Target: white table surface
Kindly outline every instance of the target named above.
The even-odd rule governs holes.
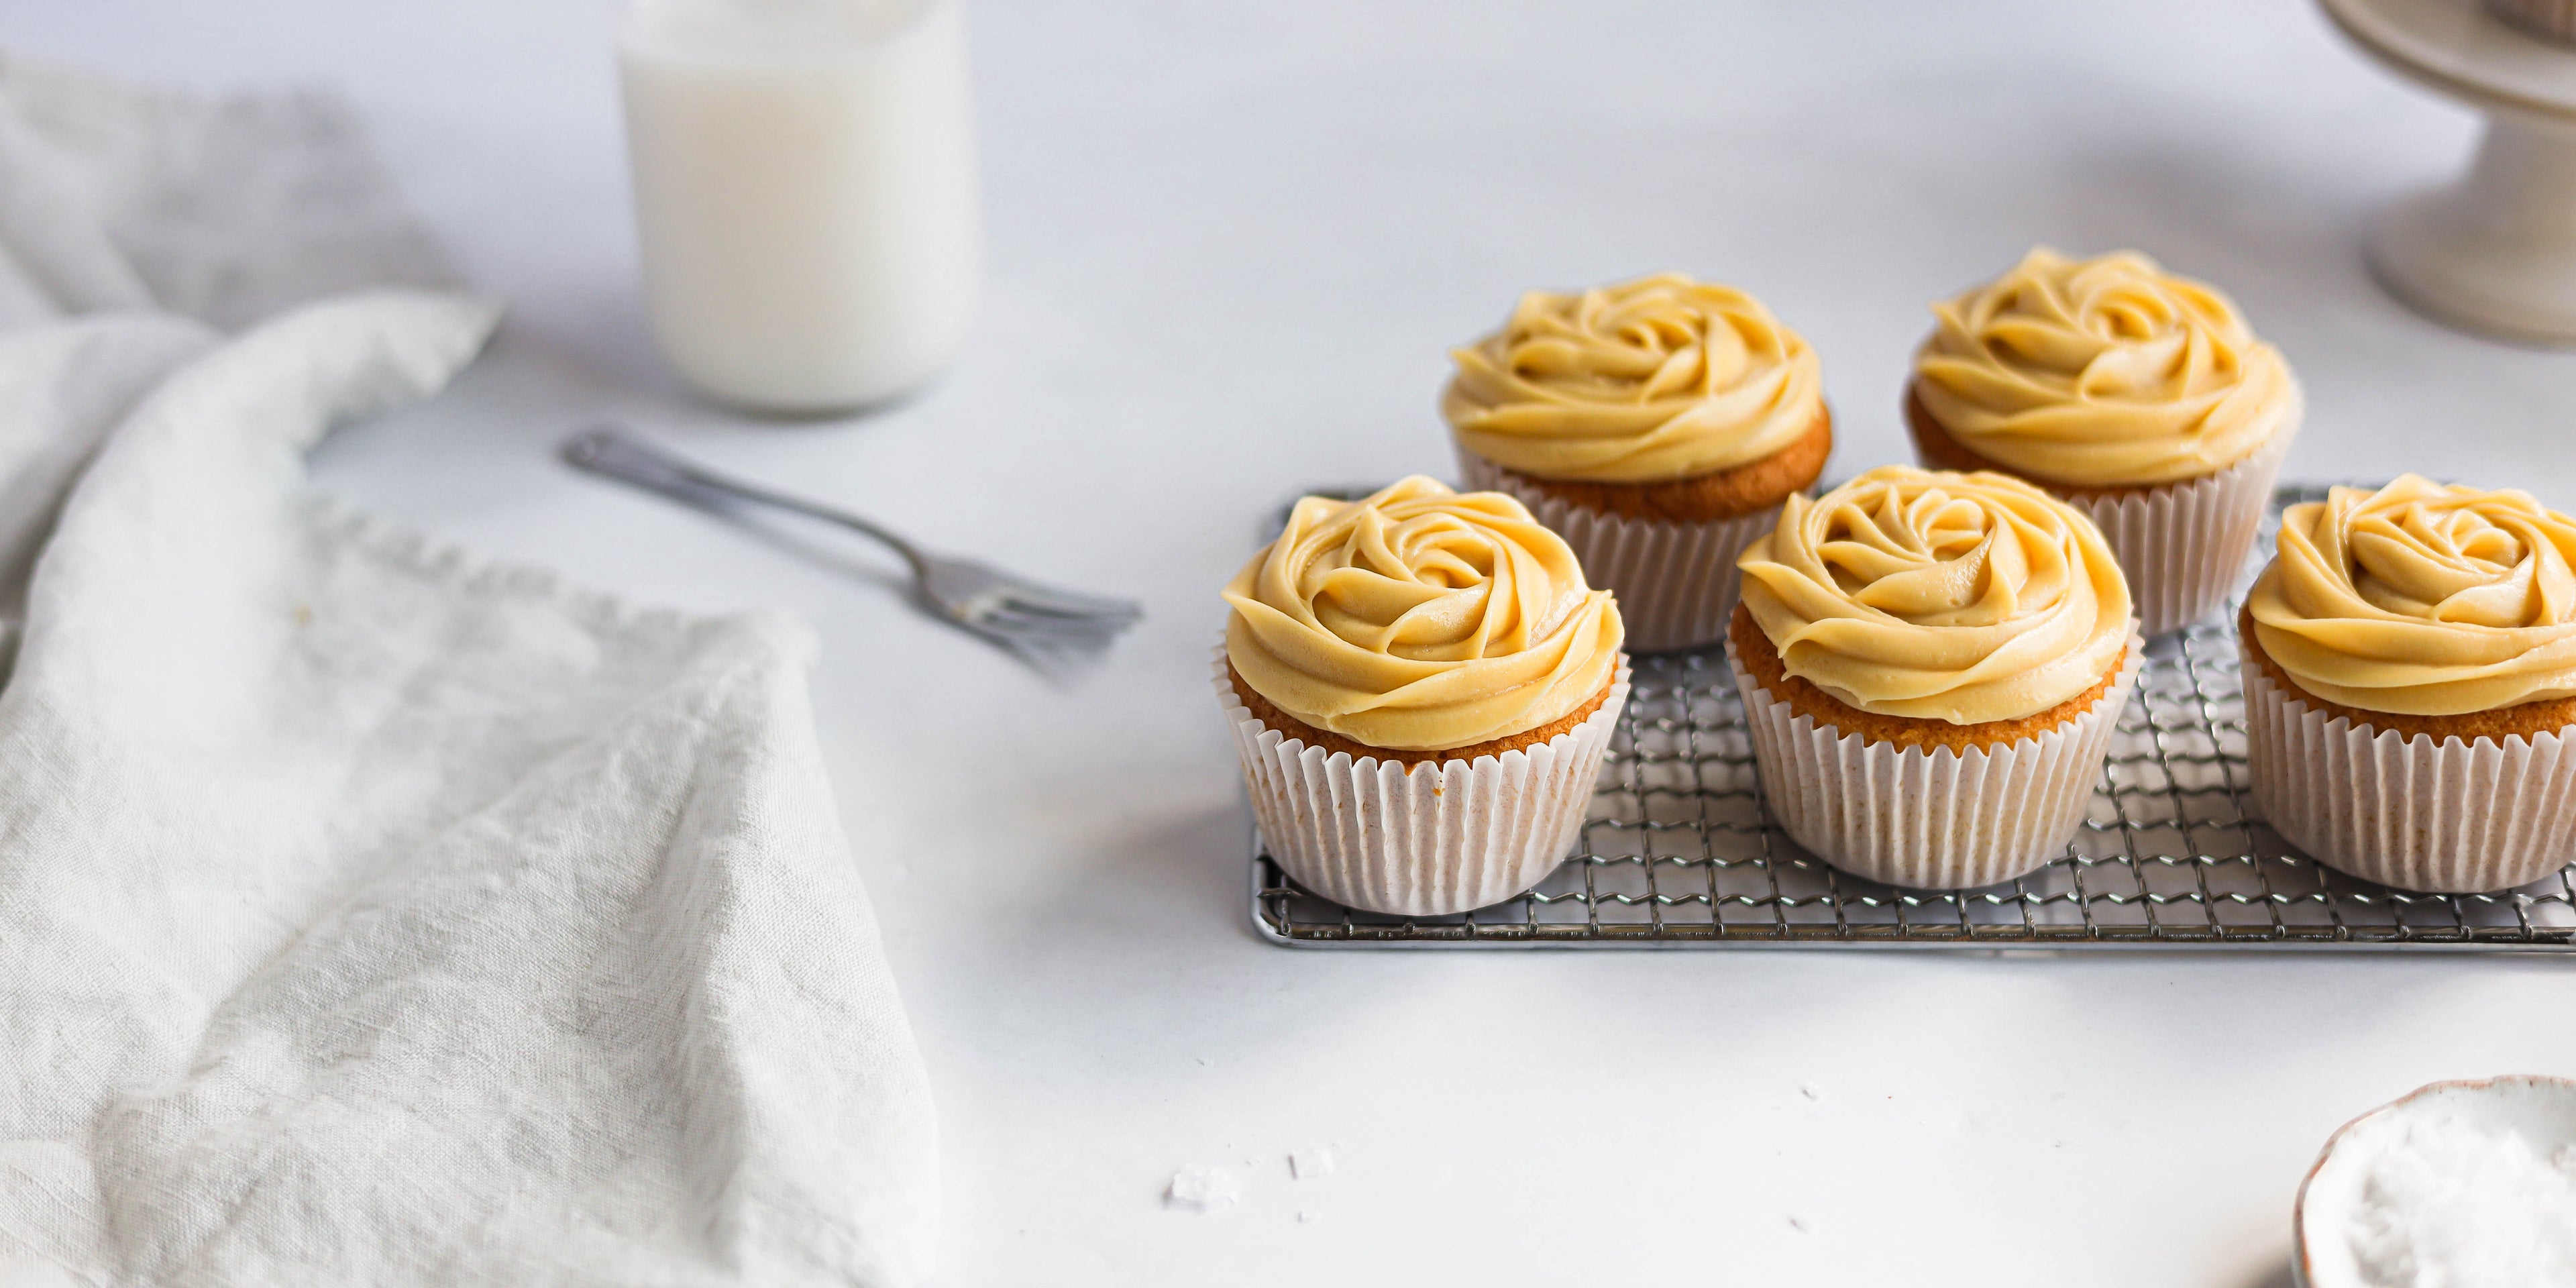
[[[437,402],[344,432],[316,457],[325,485],[434,531],[644,599],[711,609],[785,605],[821,631],[816,711],[854,841],[934,1076],[946,1136],[948,1285],[1642,1282],[2258,1287],[2285,1282],[2289,1201],[2334,1126],[2429,1079],[2576,1069],[2576,963],[2540,960],[2187,954],[2016,958],[1775,952],[1405,954],[1280,951],[1247,930],[1240,790],[1204,678],[1223,583],[1289,490],[1447,467],[1434,401],[1448,347],[1499,320],[1518,290],[1676,267],[1755,288],[1821,349],[1840,431],[1834,474],[1904,457],[1897,394],[1929,300],[2005,267],[2033,240],[2083,252],[2134,244],[2228,287],[2303,375],[2312,407],[2289,477],[2380,477],[2412,467],[2576,503],[2576,359],[2469,340],[2407,315],[2366,280],[2355,247],[2370,209],[2464,157],[2472,120],[2371,70],[2296,1],[1861,3],[977,0],[973,14],[992,257],[982,322],[952,376],[920,399],[867,420],[764,425],[692,404],[657,363],[643,329],[603,7],[535,0],[41,0],[13,7],[5,38],[28,52],[208,87],[332,83],[361,101],[404,184],[474,281],[516,302],[494,350]],[[946,544],[1146,599],[1153,617],[1099,676],[1067,693],[901,607],[875,554],[802,555],[563,470],[549,452],[570,426],[623,416],[724,466],[835,498]],[[1217,1216],[1166,1211],[1158,1194],[1185,1164],[1230,1166],[1245,1200]],[[1290,1180],[1286,1151],[1333,1147],[1332,1177]]]

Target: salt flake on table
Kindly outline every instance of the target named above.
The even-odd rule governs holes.
[[[1170,1181],[1164,1196],[1165,1205],[1209,1215],[1236,1206],[1240,1198],[1240,1188],[1230,1173],[1219,1167],[1188,1166],[1176,1171]]]
[[[1331,1150],[1319,1147],[1291,1152],[1289,1162],[1292,1176],[1297,1179],[1311,1179],[1331,1175],[1335,1167],[1334,1157]]]

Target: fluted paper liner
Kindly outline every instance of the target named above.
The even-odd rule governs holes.
[[[2251,657],[2243,659],[2249,767],[2254,795],[2270,825],[2294,846],[2326,865],[2380,884],[2421,892],[2478,893],[2509,889],[2545,878],[2576,858],[2576,753],[2569,730],[2471,742],[2374,730],[2318,709],[2281,685]]]
[[[2143,643],[2134,630],[2117,680],[2089,709],[2054,730],[2001,747],[1923,750],[1840,732],[1774,698],[1744,668],[1730,643],[1727,661],[1744,704],[1766,808],[1787,833],[1816,856],[1848,872],[1890,885],[1935,889],[1969,888],[2013,880],[2062,855],[2099,783],[2112,732],[2144,662]]]
[[[2159,636],[2201,620],[2225,602],[2243,570],[2266,512],[2276,479],[2299,425],[2294,417],[2248,458],[2212,475],[2161,486],[2065,500],[2094,521],[2124,572],[2146,636]]]
[[[1232,688],[1223,647],[1215,655],[1214,684],[1234,736],[1256,820],[1273,859],[1304,887],[1348,907],[1418,917],[1458,913],[1500,902],[1538,885],[1572,850],[1588,811],[1600,768],[1630,688],[1630,670],[1622,661],[1605,702],[1581,724],[1540,744],[1495,755],[1414,764],[1328,751],[1275,731],[1249,712]]]
[[[1747,545],[1776,526],[1778,506],[1751,514],[1704,523],[1637,518],[1583,508],[1529,486],[1508,472],[1462,448],[1457,452],[1467,490],[1499,491],[1519,499],[1540,523],[1559,534],[1573,551],[1590,586],[1612,590],[1626,630],[1626,646],[1633,651],[1656,652],[1697,647],[1723,638],[1738,598],[1740,575],[1735,562]]]

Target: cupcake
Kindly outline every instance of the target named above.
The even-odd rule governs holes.
[[[1628,689],[1620,610],[1609,592],[1592,589],[1568,545],[1508,495],[1465,493],[1417,475],[1355,503],[1308,497],[1296,504],[1284,531],[1224,589],[1231,611],[1214,669],[1217,694],[1233,730],[1255,815],[1275,861],[1308,888],[1351,907],[1410,916],[1456,913],[1494,903],[1536,885],[1574,844]]]
[[[1864,474],[1812,501],[1791,496],[1776,527],[1744,552],[1742,603],[1732,619],[1727,656],[1745,709],[1767,809],[1792,838],[1831,864],[1900,887],[1961,888],[2021,877],[2064,851],[2100,778],[2110,736],[2144,659],[2126,580],[2099,531],[2081,512],[2018,479],[1994,473],[1956,474],[1891,465]]]
[[[2229,299],[2207,285],[2167,274],[2146,256],[2128,251],[2077,261],[2040,247],[1999,280],[1933,307],[1937,327],[1918,351],[1905,413],[1921,460],[1932,467],[2009,473],[2036,483],[2088,513],[2130,578],[2146,634],[2159,635],[2201,620],[2224,601],[2246,563],[2283,458],[2301,422],[2301,389],[2277,349],[2257,339]]]
[[[1631,648],[1653,652],[1701,646],[1721,638],[1738,592],[1737,554],[1771,524],[1781,499],[1811,486],[1833,443],[1818,359],[1806,342],[1741,290],[1669,273],[1576,294],[1528,293],[1501,330],[1452,355],[1457,369],[1441,400],[1467,484],[1510,493],[1570,543],[1595,585],[1614,591],[1627,618]]]
[[[2274,559],[2258,580],[2239,619],[2252,786],[2266,818],[2285,838],[2325,864],[2376,882],[2413,890],[2483,893],[2527,884],[2576,859],[2576,563],[2576,521],[2523,493],[2441,485],[2409,474],[2381,489],[2334,488],[2326,501],[2289,507]]]

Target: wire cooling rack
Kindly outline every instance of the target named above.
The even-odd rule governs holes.
[[[2257,817],[2244,760],[2245,725],[2232,601],[2230,611],[2150,644],[2138,691],[2124,712],[2087,818],[2062,857],[2014,883],[1967,890],[1902,890],[1843,874],[1809,855],[1770,820],[1722,648],[1635,659],[1632,691],[1576,852],[1531,893],[1459,917],[1405,918],[1352,910],[1296,886],[1253,837],[1252,914],[1257,931],[1276,944],[1304,947],[1916,946],[2000,949],[2185,946],[2551,950],[2576,949],[2576,864],[2543,882],[2505,893],[2449,896],[2402,892],[2337,873],[2296,852]],[[2280,488],[2257,551],[2269,549],[2281,506],[2324,497],[2323,486]]]

